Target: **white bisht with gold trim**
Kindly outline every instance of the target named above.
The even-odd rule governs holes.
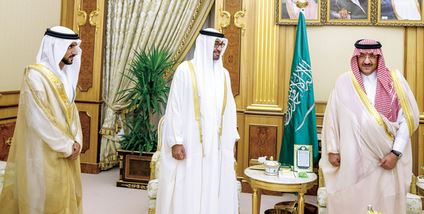
[[[339,213],[354,214],[367,212],[368,205],[372,205],[374,209],[386,214],[395,214],[406,213],[406,197],[412,177],[412,160],[411,143],[406,144],[403,155],[392,170],[383,169],[379,164],[380,160],[392,150],[394,138],[399,128],[399,123],[389,121],[386,117],[382,116],[370,102],[352,72],[347,72],[340,76],[328,101],[323,122],[322,140],[323,144],[320,166],[324,175],[326,188],[328,193],[328,202],[327,209],[328,213]],[[418,126],[419,118],[418,107],[413,94],[401,73],[397,71],[390,73],[396,93],[398,97],[411,135]],[[341,162],[339,167],[332,166],[328,159],[328,153],[340,153]]]
[[[52,213],[75,214],[82,213],[82,193],[80,173],[80,161],[66,159],[72,152],[72,145],[76,142],[82,146],[82,134],[78,111],[74,102],[70,102],[60,79],[50,70],[40,64],[27,67],[20,95],[19,108],[13,141],[10,150],[5,175],[5,180],[3,190],[0,196],[0,214]]]
[[[193,62],[184,62],[178,67],[173,79],[164,119],[162,149],[161,147],[159,183],[156,208],[157,214],[215,214],[219,213],[232,214],[238,213],[238,206],[237,183],[234,167],[235,162],[234,155],[234,146],[239,137],[236,126],[236,106],[231,90],[231,83],[229,73],[222,65],[221,55],[219,60],[213,61],[213,49],[217,36],[200,35],[197,40]],[[183,144],[187,157],[183,160],[177,160],[172,157],[172,147],[176,144]],[[225,45],[227,39],[222,38]]]

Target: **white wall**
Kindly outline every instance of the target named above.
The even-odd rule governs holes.
[[[404,28],[400,27],[381,27],[337,26],[308,26],[307,28],[309,43],[309,47],[313,72],[315,97],[315,101],[327,101],[329,95],[338,76],[343,73],[350,70],[350,61],[353,51],[355,42],[359,39],[366,38],[378,40],[382,43],[382,48],[387,68],[398,69],[403,73],[404,63]]]
[[[19,90],[21,83],[25,66],[35,63],[36,55],[46,28],[60,24],[61,0],[16,0],[12,1],[0,0],[0,6],[1,10],[0,17],[0,24],[1,28],[0,39],[0,91],[4,91]]]

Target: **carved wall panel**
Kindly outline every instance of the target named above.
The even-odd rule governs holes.
[[[1,124],[0,125],[0,160],[3,161],[7,161],[9,149],[10,149],[11,142],[13,135],[15,126],[15,122],[7,122],[9,123]]]
[[[101,91],[102,69],[103,40],[105,9],[105,0],[67,0],[66,4],[61,3],[66,6],[71,4],[69,2],[75,1],[73,7],[63,7],[62,10],[69,12],[69,10],[73,10],[72,25],[73,23],[73,29],[79,33],[81,40],[81,47],[83,54],[78,84],[79,93],[77,93],[77,102],[85,101],[96,102],[101,102]],[[69,21],[61,20],[67,24],[71,23]],[[63,19],[67,17],[69,18],[72,16],[65,16],[65,13]]]
[[[277,160],[277,126],[257,125],[250,125],[249,130],[249,160],[263,156],[272,157]]]
[[[83,146],[81,152],[82,154],[86,152],[86,151],[90,149],[90,134],[91,130],[90,128],[91,120],[91,116],[85,111],[79,111],[79,115],[82,129],[83,139]]]
[[[99,142],[99,131],[100,108],[98,104],[86,103],[77,103],[77,107],[79,111],[83,135],[83,146],[81,156],[80,158],[81,162],[81,168],[82,172],[89,173],[97,173],[101,171],[98,166],[99,156],[99,150],[100,146],[98,142]]]
[[[229,73],[230,73],[232,90],[234,96],[238,95],[240,91],[240,74],[241,52],[241,36],[242,30],[236,26],[235,26],[234,22],[230,22],[230,25],[223,29],[223,33],[228,40],[228,46],[224,55],[224,67],[228,69]],[[223,6],[224,10],[228,12],[233,15],[242,10],[242,0],[224,0],[224,4]]]
[[[78,88],[83,92],[87,92],[93,85],[93,64],[95,43],[95,35],[96,27],[89,24],[91,23],[86,21],[84,24],[78,27],[81,40],[81,48],[83,51],[84,57],[82,57],[81,67],[78,84]],[[96,1],[89,0],[82,0],[79,10],[83,11],[87,14],[91,13],[91,12],[96,10]]]

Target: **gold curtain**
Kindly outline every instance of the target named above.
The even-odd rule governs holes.
[[[105,56],[103,68],[103,98],[105,102],[102,114],[102,128],[100,132],[102,136],[101,143],[100,163],[99,165],[102,170],[108,169],[117,164],[117,150],[119,147],[119,139],[116,134],[119,130],[120,112],[126,108],[127,104],[120,100],[116,92],[129,87],[129,81],[122,76],[128,71],[129,65],[133,58],[135,50],[148,50],[154,47],[168,49],[172,54],[174,59],[181,61],[194,41],[195,36],[202,26],[213,4],[214,0],[181,0],[177,1],[171,0],[110,0],[107,2],[108,10],[106,23]]]

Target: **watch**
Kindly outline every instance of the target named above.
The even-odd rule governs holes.
[[[398,151],[394,150],[391,150],[391,153],[395,154],[398,158],[398,159],[402,157],[402,153]]]

